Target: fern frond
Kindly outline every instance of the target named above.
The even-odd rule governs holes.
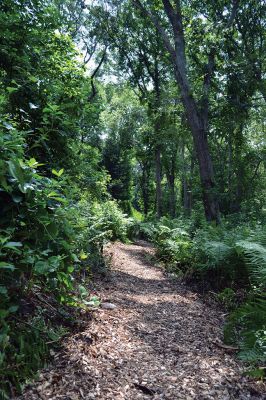
[[[239,251],[242,251],[245,257],[246,262],[249,268],[251,277],[254,282],[264,286],[266,286],[266,248],[262,245],[256,242],[246,241],[242,240],[237,242],[236,245]]]

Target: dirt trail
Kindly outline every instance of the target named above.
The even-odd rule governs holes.
[[[115,309],[99,309],[85,330],[67,339],[63,346],[63,350],[56,354],[54,362],[50,369],[43,371],[39,381],[27,389],[21,399],[61,399],[68,400],[87,399],[108,400],[165,399],[169,400],[212,399],[218,400],[241,399],[264,399],[261,388],[242,377],[240,367],[232,354],[216,345],[221,342],[223,320],[222,313],[203,303],[197,295],[175,281],[165,277],[162,271],[151,264],[152,249],[147,243],[141,242],[134,245],[116,243],[109,250],[112,254],[112,271],[106,279],[94,283],[94,292],[104,300],[116,305]]]

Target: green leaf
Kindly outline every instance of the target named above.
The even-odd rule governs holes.
[[[79,256],[81,260],[84,260],[88,258],[88,254],[87,254],[83,251],[81,251]]]
[[[49,272],[49,265],[47,261],[39,261],[35,263],[34,270],[36,273],[41,275],[43,274],[47,274],[45,273]]]
[[[28,162],[27,160],[27,165],[28,163],[29,167],[33,168],[37,168],[39,166],[45,165],[42,163],[38,163],[35,158],[31,158]]]
[[[2,309],[0,309],[0,319],[2,319],[8,316],[9,314],[8,310]]]
[[[46,226],[46,230],[51,236],[55,237],[58,233],[58,227],[56,223],[53,222],[51,223]]]
[[[9,263],[4,262],[0,262],[0,269],[4,269],[8,270],[13,271],[16,269],[14,265]]]
[[[58,177],[59,177],[63,174],[64,170],[65,169],[59,169],[61,170],[57,171],[54,169],[52,169],[52,173]]]
[[[88,291],[87,290],[83,285],[79,285],[79,292],[81,297],[87,296],[88,295]]]
[[[24,185],[25,183],[25,181],[23,171],[20,165],[17,161],[13,161],[11,160],[7,162],[10,175],[16,180],[21,184],[19,185]]]
[[[74,270],[74,267],[72,266],[68,266],[67,268],[67,272],[71,274]]]
[[[11,94],[12,93],[18,91],[18,87],[7,87],[6,90],[9,91],[7,92]]]
[[[79,263],[80,261],[76,254],[74,253],[72,253],[71,256],[74,262],[75,262]]]
[[[53,196],[58,196],[58,193],[54,191],[53,191],[49,193],[48,196],[50,198],[55,197]]]
[[[6,178],[3,176],[1,176],[0,179],[0,184],[3,189],[7,192],[9,192],[9,187],[7,183]]]
[[[8,248],[12,248],[21,247],[24,245],[20,242],[10,242],[6,243],[3,247]]]
[[[39,79],[37,77],[30,75],[32,76],[28,76],[30,77],[28,78],[31,82],[36,83],[37,83]]]
[[[0,294],[2,295],[6,295],[8,292],[6,287],[1,285],[0,286]]]

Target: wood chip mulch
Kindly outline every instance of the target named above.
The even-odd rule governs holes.
[[[203,302],[199,296],[180,283],[164,275],[163,271],[152,264],[151,260],[154,250],[150,245],[144,242],[138,242],[133,245],[116,243],[107,250],[112,256],[112,269],[107,278],[93,282],[92,292],[101,298],[103,302],[114,304],[116,308],[101,308],[94,312],[94,316],[85,329],[68,337],[64,342],[62,350],[54,355],[54,360],[50,368],[42,371],[38,381],[26,387],[23,395],[18,398],[21,400],[51,399],[76,400],[82,399],[113,400],[161,399],[170,400],[196,400],[266,399],[264,383],[250,380],[242,375],[243,367],[237,360],[233,349],[222,347],[222,329],[224,321],[222,311]]]

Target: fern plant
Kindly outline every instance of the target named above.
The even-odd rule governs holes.
[[[266,248],[264,247],[266,236],[265,231],[261,230],[257,235],[253,234],[248,240],[237,241],[236,246],[238,253],[243,255],[248,269],[252,288],[251,299],[232,313],[228,320],[224,333],[227,342],[233,341],[238,343],[240,347],[239,357],[245,361],[258,364],[262,364],[266,362]]]
[[[227,323],[224,330],[224,335],[226,343],[237,343],[240,348],[239,356],[242,360],[253,363],[265,363],[266,359],[266,298],[264,297],[256,296],[254,299],[250,300],[233,312],[228,319]]]
[[[236,243],[236,245],[239,251],[243,253],[250,272],[250,276],[254,284],[266,287],[266,248],[262,244],[250,241],[240,241]]]

